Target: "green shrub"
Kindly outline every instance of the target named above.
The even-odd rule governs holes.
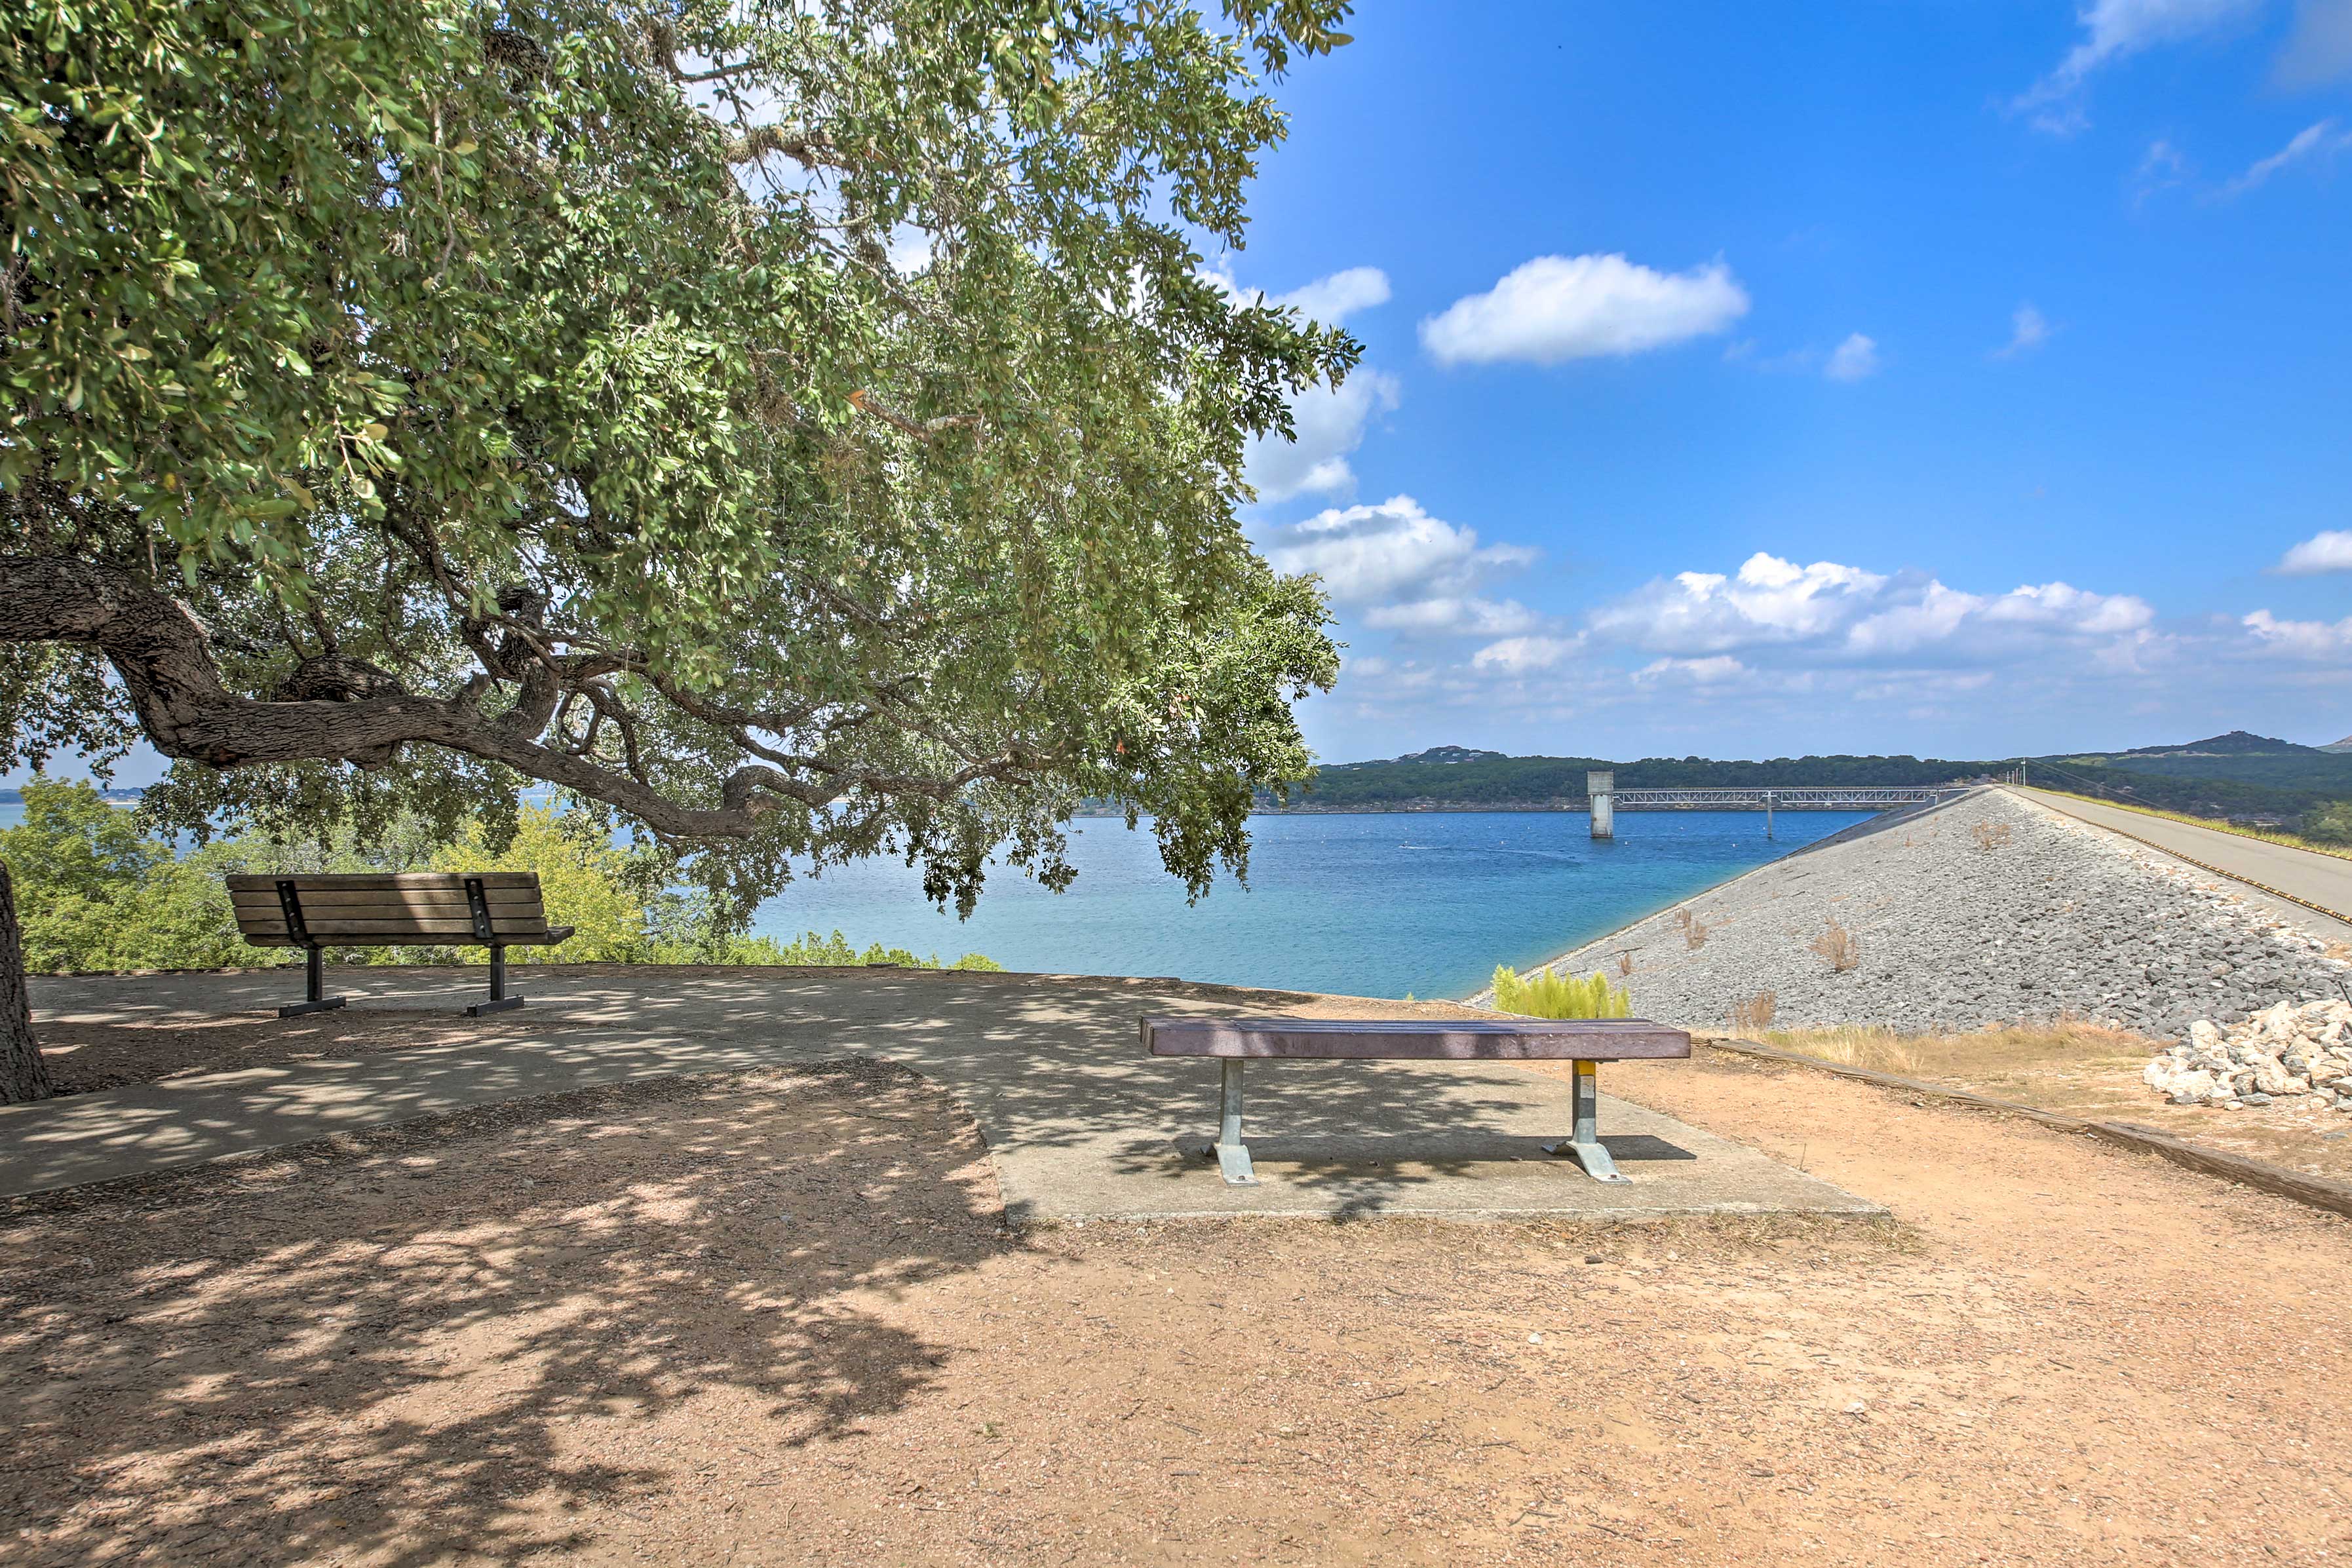
[[[34,779],[24,786],[25,821],[0,832],[0,852],[13,877],[27,968],[35,972],[257,966],[286,961],[283,950],[248,947],[239,934],[223,877],[236,873],[524,870],[539,873],[551,924],[574,925],[576,934],[559,947],[517,950],[536,961],[941,967],[940,959],[876,944],[858,950],[836,929],[828,939],[813,931],[791,944],[729,932],[709,900],[662,889],[663,861],[646,850],[616,848],[590,815],[526,805],[502,849],[478,822],[456,843],[434,844],[407,823],[375,843],[294,841],[257,834],[215,841],[182,858],[165,842],[142,835],[133,811],[111,804],[89,784]],[[456,946],[331,949],[339,963],[487,963],[487,948]],[[1001,973],[1002,967],[981,954],[966,954],[948,968]]]
[[[1497,967],[1494,973],[1495,1003],[1498,1010],[1542,1019],[1563,1019],[1629,1018],[1630,999],[1627,990],[1612,985],[1604,976],[1596,972],[1581,981],[1544,969],[1524,978],[1508,967]]]
[[[766,936],[725,937],[717,944],[671,951],[701,953],[702,956],[657,956],[656,961],[713,963],[749,966],[819,967],[893,967],[930,969],[942,967],[938,956],[919,957],[908,948],[886,947],[877,942],[859,951],[836,928],[828,938],[813,930],[788,945]],[[982,955],[968,953],[945,968],[978,972],[1003,972],[1003,966]]]
[[[33,972],[221,967],[247,962],[214,855],[178,860],[169,844],[140,834],[130,811],[108,803],[89,784],[34,778],[24,786],[25,820],[20,826],[0,831],[0,855],[9,865],[20,921],[26,966]]]
[[[2352,800],[2340,800],[2328,803],[2305,814],[2301,824],[2302,836],[2318,842],[2336,846],[2352,846]]]

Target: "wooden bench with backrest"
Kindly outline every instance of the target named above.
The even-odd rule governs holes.
[[[1483,1061],[1569,1061],[1573,1063],[1573,1126],[1570,1137],[1543,1146],[1547,1153],[1573,1155],[1589,1176],[1605,1182],[1625,1181],[1597,1134],[1597,1063],[1603,1061],[1686,1059],[1691,1055],[1688,1033],[1637,1019],[1551,1020],[1509,1018],[1484,1020],[1359,1021],[1275,1018],[1146,1018],[1141,1020],[1143,1044],[1151,1056],[1220,1059],[1220,1130],[1213,1150],[1227,1184],[1250,1186],[1257,1179],[1242,1134],[1243,1068],[1249,1060],[1390,1060]]]
[[[464,1009],[471,1017],[522,1006],[523,999],[506,991],[505,950],[509,946],[553,946],[570,937],[573,927],[548,925],[537,873],[526,872],[341,873],[234,874],[226,878],[242,935],[254,946],[304,947],[307,955],[306,1000],[279,1009],[281,1018],[342,1007],[346,998],[323,995],[322,951],[327,947],[486,946],[489,950],[489,998]]]

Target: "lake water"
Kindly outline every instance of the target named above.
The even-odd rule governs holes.
[[[918,874],[897,863],[869,862],[794,884],[760,908],[754,930],[787,939],[811,928],[951,958],[976,950],[1015,970],[1148,976],[1388,997],[1461,998],[1484,988],[1497,963],[1523,969],[1868,817],[1868,813],[1779,813],[1769,841],[1760,812],[1620,813],[1615,841],[1595,843],[1582,812],[1261,816],[1254,819],[1251,885],[1244,891],[1224,879],[1195,906],[1160,866],[1155,840],[1109,819],[1079,821],[1071,857],[1080,874],[1069,892],[1056,896],[1012,873],[992,878],[969,922],[935,911],[922,898]]]
[[[992,876],[971,921],[934,910],[922,897],[919,874],[894,862],[868,862],[796,883],[759,908],[753,930],[788,940],[810,929],[951,958],[979,951],[1013,970],[1149,976],[1382,997],[1462,998],[1484,988],[1497,963],[1524,969],[1868,817],[1866,813],[1779,813],[1769,841],[1760,812],[1620,813],[1615,841],[1594,843],[1582,812],[1270,815],[1253,818],[1252,883],[1245,891],[1224,878],[1195,906],[1160,866],[1155,840],[1109,819],[1078,821],[1070,847],[1079,876],[1069,892],[1056,896],[1010,872]],[[0,827],[21,821],[22,807],[0,802]]]

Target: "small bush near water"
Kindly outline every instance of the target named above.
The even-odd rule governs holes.
[[[9,866],[20,918],[26,967],[33,972],[260,966],[287,960],[283,950],[249,947],[240,936],[223,879],[227,873],[514,870],[539,873],[551,923],[577,926],[577,935],[558,947],[529,949],[531,961],[941,967],[938,959],[876,944],[858,950],[837,930],[828,938],[813,931],[789,944],[729,930],[696,898],[663,888],[655,863],[640,851],[617,847],[586,818],[540,806],[521,810],[513,839],[497,849],[478,822],[453,844],[407,841],[395,834],[376,845],[294,843],[257,835],[221,839],[180,856],[170,844],[141,834],[134,811],[110,804],[87,785],[35,779],[24,786],[25,821],[0,832],[0,856]],[[329,949],[334,961],[378,964],[487,963],[486,949],[470,946]],[[1002,966],[971,953],[948,967],[993,971]]]
[[[1497,967],[1494,973],[1495,1005],[1498,1010],[1530,1017],[1551,1019],[1612,1019],[1630,1017],[1630,996],[1624,988],[1613,986],[1598,972],[1580,980],[1543,969],[1523,978],[1508,967]]]

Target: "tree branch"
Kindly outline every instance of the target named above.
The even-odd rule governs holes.
[[[946,800],[973,781],[1025,778],[1034,765],[1013,749],[974,760],[937,777],[873,771],[827,758],[791,758],[804,778],[757,764],[736,768],[722,783],[718,808],[684,805],[644,781],[629,719],[595,676],[621,660],[611,654],[584,655],[575,672],[562,659],[532,664],[516,706],[494,718],[480,712],[480,697],[495,684],[488,673],[477,674],[454,698],[410,695],[389,674],[354,660],[313,660],[310,676],[288,684],[291,692],[330,692],[332,696],[261,700],[237,695],[222,681],[206,629],[183,603],[121,569],[70,558],[0,557],[0,642],[62,642],[96,649],[114,664],[149,740],[164,755],[221,768],[313,758],[381,767],[405,743],[430,743],[497,763],[621,809],[665,838],[745,838],[785,800],[822,810],[855,791]],[[623,732],[631,772],[615,772],[563,746],[538,743],[567,690],[582,694]],[[752,722],[786,716],[750,714]]]

